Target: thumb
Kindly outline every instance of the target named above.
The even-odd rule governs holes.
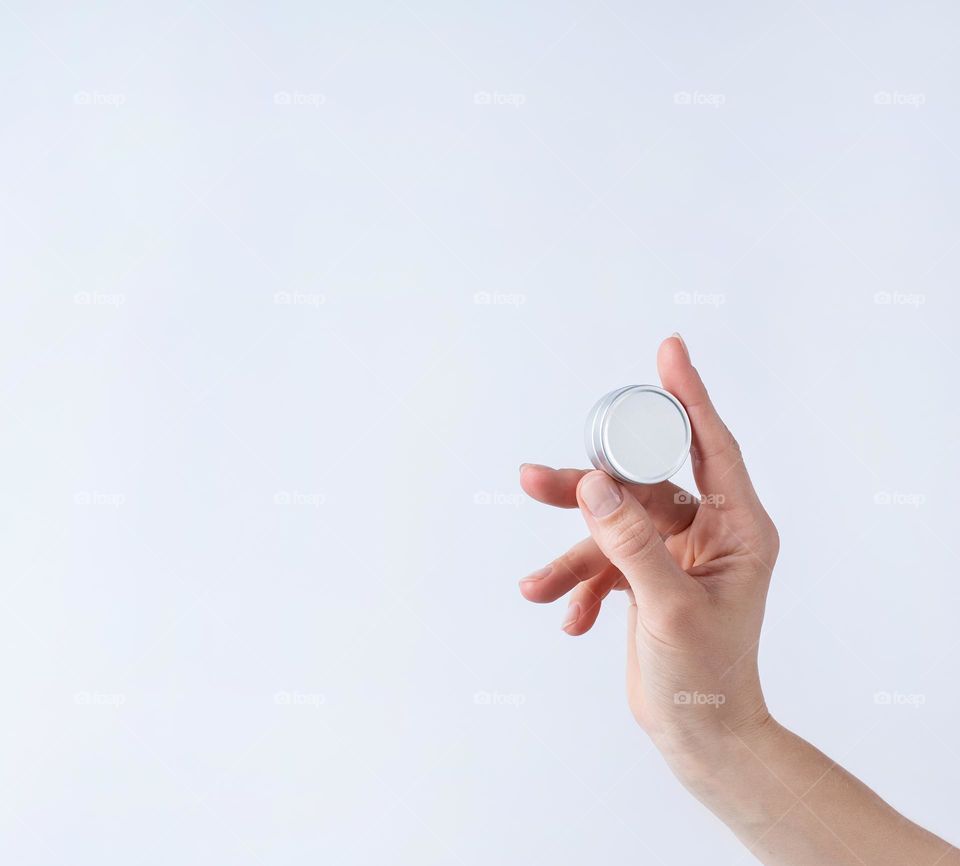
[[[664,603],[673,600],[690,588],[691,579],[675,562],[664,545],[660,535],[648,513],[629,489],[601,471],[593,471],[582,477],[577,488],[577,501],[593,538],[603,553],[623,574],[629,583],[641,608]]]

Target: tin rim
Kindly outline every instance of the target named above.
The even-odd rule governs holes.
[[[588,455],[596,468],[602,469],[620,480],[628,483],[645,484],[659,483],[673,476],[685,464],[692,442],[692,427],[686,410],[677,398],[667,390],[655,385],[633,385],[614,390],[601,399],[594,407],[589,416],[588,439]],[[607,435],[607,424],[610,411],[616,403],[630,392],[649,392],[656,393],[668,399],[680,414],[684,427],[684,443],[682,451],[675,464],[666,471],[655,476],[639,476],[632,474],[609,453]]]
[[[612,475],[618,474],[606,459],[599,434],[601,426],[601,420],[610,404],[617,396],[635,386],[625,386],[607,393],[596,402],[588,414],[585,430],[585,443],[588,456],[594,468],[605,471]]]

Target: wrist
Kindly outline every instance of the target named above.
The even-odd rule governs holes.
[[[694,743],[686,742],[683,748],[673,752],[662,750],[674,774],[687,790],[742,838],[755,838],[763,833],[796,802],[796,797],[782,782],[779,771],[770,769],[777,764],[778,757],[790,751],[795,735],[778,723],[764,708],[763,712],[737,726]]]
[[[657,739],[656,744],[674,773],[685,786],[697,795],[710,795],[727,783],[732,773],[741,772],[747,758],[768,753],[775,745],[776,740],[789,733],[771,715],[765,705],[737,722],[720,720],[718,724],[708,729],[688,730],[677,730]]]

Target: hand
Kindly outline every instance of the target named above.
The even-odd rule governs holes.
[[[652,485],[623,485],[601,472],[523,465],[520,485],[534,499],[559,507],[580,507],[591,535],[545,568],[520,582],[523,597],[535,602],[551,602],[570,592],[570,602],[563,627],[569,635],[582,635],[595,623],[603,600],[613,590],[625,590],[630,600],[628,614],[627,693],[632,713],[679,773],[702,751],[714,749],[718,741],[763,727],[769,719],[758,678],[757,650],[768,585],[779,548],[778,533],[754,492],[738,444],[717,413],[680,337],[675,335],[661,343],[657,361],[662,385],[679,399],[686,409],[693,427],[692,466],[701,500],[668,482]]]
[[[658,365],[662,384],[683,402],[693,426],[692,466],[701,501],[670,483],[639,486],[620,484],[601,472],[521,466],[521,485],[534,499],[560,507],[580,507],[591,536],[519,585],[530,601],[549,602],[571,592],[564,628],[571,636],[585,633],[596,621],[602,600],[614,589],[624,590],[631,600],[628,617],[627,688],[630,707],[683,783],[768,866],[863,866],[899,866],[904,863],[960,866],[960,851],[897,813],[870,789],[806,741],[777,724],[767,712],[757,671],[757,650],[768,585],[779,548],[777,532],[753,490],[736,441],[717,414],[679,336],[675,335],[659,346]]]

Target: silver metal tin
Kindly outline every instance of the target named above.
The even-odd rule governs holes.
[[[585,443],[588,456],[593,466],[626,483],[651,484],[663,481],[675,474],[684,463],[691,446],[692,430],[688,415],[679,400],[663,388],[652,385],[631,385],[611,391],[595,404],[588,415],[585,430]]]

